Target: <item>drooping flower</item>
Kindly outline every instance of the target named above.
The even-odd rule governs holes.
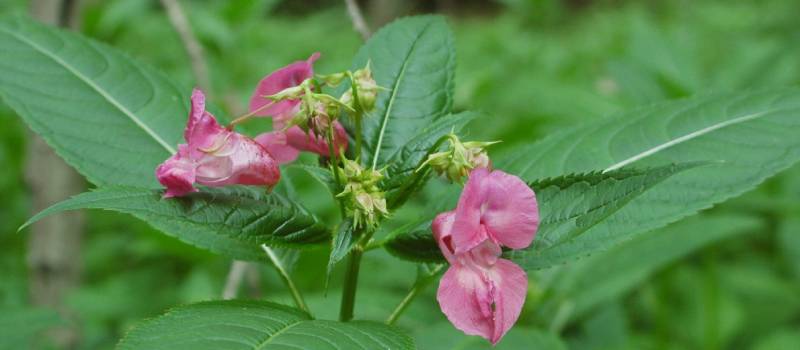
[[[313,64],[319,57],[319,53],[315,53],[306,60],[294,62],[271,73],[260,81],[250,101],[250,111],[259,116],[268,116],[273,118],[273,127],[274,131],[260,135],[255,139],[264,147],[282,164],[294,161],[297,157],[299,151],[306,151],[315,153],[325,156],[330,156],[329,147],[324,134],[330,121],[323,106],[314,111],[305,111],[309,114],[315,114],[316,118],[310,118],[309,122],[316,122],[316,127],[305,130],[299,126],[290,124],[302,110],[302,91],[299,92],[296,98],[288,98],[275,102],[265,97],[274,95],[298,87],[304,80],[314,77]],[[347,135],[340,122],[333,120],[334,134],[334,147],[336,152],[345,151],[348,143]]]
[[[443,312],[454,326],[467,334],[482,336],[495,345],[518,319],[527,293],[527,277],[525,271],[512,262],[501,258],[501,246],[517,249],[525,248],[532,242],[538,227],[538,207],[534,192],[519,178],[497,170],[491,171],[485,168],[475,168],[470,175],[455,210],[439,214],[432,223],[432,230],[442,252],[451,266],[442,277],[437,294],[437,299]]]
[[[178,152],[156,168],[156,176],[160,183],[167,188],[165,197],[181,196],[198,190],[193,187],[194,183],[215,187],[233,184],[254,185],[273,187],[281,177],[276,162],[264,147],[248,137],[226,129],[219,125],[213,115],[205,111],[205,97],[200,90],[194,89],[191,98],[191,108],[184,136],[186,143],[178,146]]]

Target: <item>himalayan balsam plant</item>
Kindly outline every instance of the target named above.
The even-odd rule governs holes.
[[[181,241],[234,259],[266,263],[275,268],[295,302],[293,307],[257,300],[210,301],[180,306],[134,327],[118,344],[120,349],[416,349],[414,342],[396,323],[430,281],[438,281],[436,300],[443,314],[456,329],[497,345],[519,320],[539,270],[561,265],[609,248],[690,215],[751,188],[800,159],[800,92],[792,89],[713,95],[645,108],[559,131],[541,141],[514,147],[504,155],[490,154],[492,141],[471,139],[467,123],[479,118],[503,119],[515,116],[452,111],[455,59],[452,35],[441,17],[424,16],[401,19],[380,30],[357,53],[351,67],[332,72],[316,72],[313,65],[325,55],[318,53],[273,71],[254,85],[247,114],[228,119],[209,104],[203,91],[179,88],[161,74],[104,45],[18,17],[0,20],[0,97],[96,188],[44,210],[24,225],[64,210],[95,208],[131,214]],[[357,320],[358,291],[358,278],[363,255],[383,248],[397,258],[418,264],[418,279],[384,321]],[[346,259],[338,321],[317,319],[294,282],[283,254],[326,246],[330,248],[326,277],[317,280],[326,287],[333,267]],[[331,196],[340,215],[332,222],[322,222],[285,188],[288,168],[303,171],[329,188],[316,196]],[[410,202],[425,206],[422,217],[407,222],[393,215]],[[272,132],[246,134],[241,126],[271,120]],[[497,77],[501,79],[533,79],[529,77]]]

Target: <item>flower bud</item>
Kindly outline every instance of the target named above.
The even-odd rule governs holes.
[[[365,112],[374,109],[378,91],[380,88],[372,77],[372,73],[368,63],[363,69],[356,70],[352,75],[354,84],[358,98],[358,103]],[[353,98],[353,90],[350,89],[344,93],[340,99],[341,102],[354,108],[355,109]]]
[[[345,205],[348,212],[353,216],[355,225],[359,227],[375,227],[381,219],[388,216],[388,211],[386,205],[385,194],[379,189],[378,184],[383,177],[380,172],[372,169],[364,169],[359,163],[347,159],[343,159],[344,167],[340,169],[344,175],[346,183],[344,190],[336,196],[344,199]]]
[[[339,85],[347,76],[346,72],[339,72],[341,73],[336,73],[325,75],[316,75],[317,80],[329,86],[335,87]]]
[[[455,134],[451,133],[448,137],[450,145],[448,150],[429,155],[423,166],[428,165],[440,175],[445,175],[451,182],[459,182],[468,175],[471,170],[477,168],[491,168],[491,162],[484,148],[497,142],[461,142]]]

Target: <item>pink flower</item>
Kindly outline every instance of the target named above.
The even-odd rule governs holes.
[[[306,61],[297,61],[290,64],[271,73],[265,77],[259,82],[253,95],[250,101],[250,111],[256,111],[268,104],[273,102],[264,96],[270,96],[289,88],[297,86],[305,80],[314,77],[313,64],[321,55],[318,53],[314,53]],[[300,99],[289,99],[277,102],[257,112],[255,115],[260,116],[270,116],[283,123],[292,118],[297,111],[300,103]]]
[[[156,168],[156,175],[160,183],[167,188],[165,197],[181,196],[198,190],[193,187],[194,183],[215,187],[233,184],[256,185],[272,187],[280,180],[280,173],[275,161],[266,149],[251,139],[242,135],[226,129],[219,125],[214,116],[205,111],[205,97],[200,90],[194,89],[191,99],[192,104],[188,122],[184,132],[184,137],[187,143],[178,146],[178,152]]]
[[[519,178],[497,170],[491,171],[485,168],[476,168],[470,175],[455,210],[439,214],[433,221],[432,230],[442,252],[451,265],[441,280],[437,295],[437,299],[443,312],[454,326],[467,334],[482,336],[495,345],[518,319],[527,293],[527,277],[525,272],[513,262],[501,258],[501,245],[515,249],[526,248],[532,241],[539,225],[538,207],[534,192]]]
[[[301,82],[314,76],[313,64],[319,57],[320,53],[314,53],[306,61],[297,61],[275,71],[271,73],[260,81],[250,101],[250,111],[256,111],[255,115],[262,116],[269,116],[273,118],[273,127],[275,131],[259,135],[256,140],[271,153],[280,164],[291,162],[296,159],[300,151],[306,151],[316,153],[323,156],[330,156],[329,148],[325,135],[319,135],[311,129],[307,134],[298,126],[293,126],[284,131],[287,124],[300,110],[301,99],[286,99],[265,107],[272,102],[264,97],[278,93],[286,89],[298,86]],[[346,150],[348,142],[347,135],[344,128],[338,121],[334,121],[334,145],[337,153],[341,150]]]

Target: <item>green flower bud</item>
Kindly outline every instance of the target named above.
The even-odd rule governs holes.
[[[339,85],[347,76],[346,72],[339,73],[335,73],[326,75],[316,75],[317,80],[329,86],[335,87]]]
[[[374,109],[377,97],[377,93],[381,89],[373,78],[369,63],[365,67],[352,73],[353,82],[358,98],[358,103],[365,112]],[[344,93],[340,99],[341,102],[354,108],[356,107],[354,103],[353,94],[353,89],[350,89]]]
[[[354,218],[355,225],[361,227],[375,227],[381,219],[387,217],[388,213],[384,192],[379,188],[378,184],[384,176],[378,171],[370,169],[364,169],[359,163],[347,159],[343,159],[344,166],[340,169],[345,178],[345,189],[336,196],[344,199],[346,209]]]
[[[497,142],[461,142],[455,134],[451,133],[448,137],[449,145],[448,150],[431,154],[419,169],[427,165],[429,166],[440,175],[446,176],[451,182],[461,182],[469,173],[473,168],[483,167],[487,168],[491,167],[491,162],[485,150],[485,148]]]

